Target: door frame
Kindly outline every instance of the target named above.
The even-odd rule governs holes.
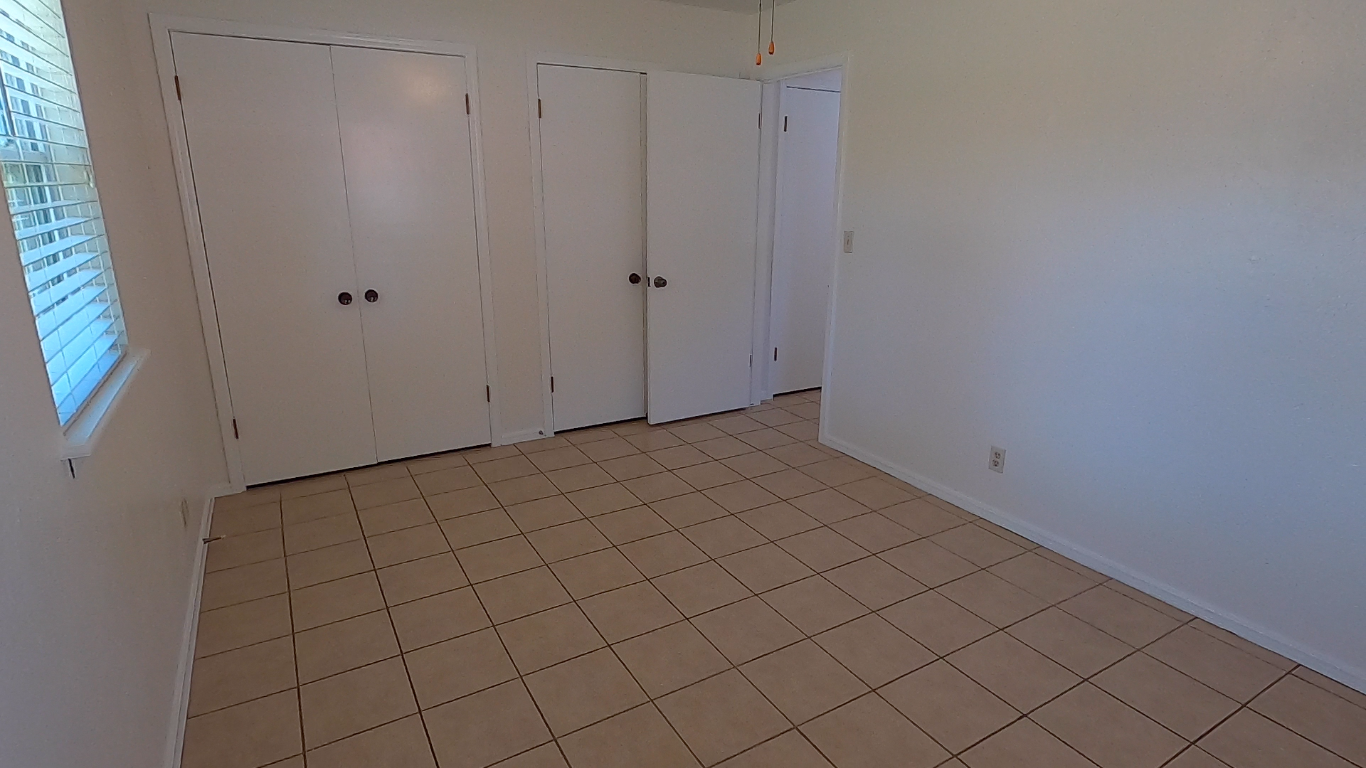
[[[760,139],[759,223],[754,325],[755,357],[761,363],[755,366],[751,384],[751,398],[754,405],[773,396],[769,373],[769,359],[773,262],[778,222],[780,145],[779,117],[782,113],[780,82],[790,78],[835,69],[841,70],[842,79],[836,163],[834,230],[841,234],[844,220],[846,151],[849,108],[851,57],[848,52],[773,67],[762,72],[755,70],[764,87],[764,115],[772,107],[774,119],[764,121]],[[825,443],[835,333],[836,299],[842,252],[838,240],[832,244],[831,287],[827,303],[826,334],[823,358],[820,439]]]
[[[645,88],[651,72],[665,69],[656,65],[624,60],[574,55],[535,52],[528,54],[527,87],[530,152],[532,161],[533,213],[536,259],[537,293],[541,355],[542,418],[540,428],[511,436],[510,442],[554,436],[553,400],[551,387],[552,365],[550,334],[548,269],[544,213],[544,184],[539,110],[538,67],[542,65],[606,70],[642,74],[646,79]],[[645,103],[642,97],[642,143],[644,136]],[[648,375],[645,369],[641,371],[642,379]],[[644,195],[644,179],[642,179],[642,195]],[[642,241],[642,256],[646,246]]]
[[[479,90],[475,47],[470,45],[440,41],[423,41],[320,30],[292,28],[150,13],[154,52],[186,233],[228,475],[232,493],[246,488],[240,448],[235,437],[233,409],[221,336],[214,303],[207,253],[203,237],[184,121],[178,93],[171,35],[176,32],[300,43],[380,49],[462,57],[470,103],[470,133],[476,231],[487,384],[489,388],[488,413],[492,445],[503,444],[499,406],[500,400],[494,327],[492,278],[483,161]]]

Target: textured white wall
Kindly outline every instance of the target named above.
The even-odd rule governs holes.
[[[857,230],[855,255],[840,257],[832,386],[827,395],[830,436],[1182,595],[1265,637],[1286,642],[1360,687],[1366,684],[1366,207],[1366,7],[1355,0],[974,0],[950,3],[895,0],[800,0],[779,10],[778,64],[849,51],[844,228]],[[991,444],[1009,449],[1005,475],[986,470]]]
[[[93,156],[130,340],[152,353],[128,389],[93,457],[78,462],[75,480],[58,457],[60,435],[14,243],[6,225],[0,249],[0,765],[30,768],[85,766],[144,768],[161,764],[168,731],[201,514],[208,488],[225,480],[205,356],[179,214],[153,186],[145,128],[128,74],[128,32],[119,6],[100,0],[66,0],[73,50],[84,101]],[[192,510],[188,526],[182,523],[179,504],[184,497]]]

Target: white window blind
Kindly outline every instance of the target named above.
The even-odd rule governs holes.
[[[86,134],[59,0],[0,0],[0,111],[4,112],[0,135],[0,168],[27,286],[59,419],[64,426],[71,420],[120,359],[126,347],[126,336],[89,156]]]

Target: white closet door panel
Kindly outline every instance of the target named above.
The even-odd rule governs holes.
[[[541,65],[537,74],[543,116],[540,123],[543,200],[552,371],[554,427],[557,431],[644,417],[645,411],[644,281],[632,285],[629,276],[644,275],[644,155],[642,123],[642,75],[637,73]]]
[[[759,116],[761,87],[759,82],[673,73],[650,74],[647,89],[647,260],[650,279],[662,278],[668,285],[648,288],[648,419],[655,424],[749,405],[757,210]]]
[[[253,484],[373,463],[376,459],[361,333],[360,297],[346,307],[338,302],[340,292],[357,293],[329,51],[322,46],[177,33],[173,45],[193,175],[246,482]]]
[[[332,52],[358,277],[377,449],[381,461],[491,442],[471,155],[463,57],[337,47]],[[379,296],[372,304],[364,294],[373,289]]]
[[[770,383],[775,394],[819,387],[822,381],[830,277],[838,243],[835,229],[836,181],[840,93],[784,87],[781,98],[783,121],[780,131],[777,231],[773,263],[771,344],[777,355],[770,363]]]

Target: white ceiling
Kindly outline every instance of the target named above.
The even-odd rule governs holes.
[[[758,0],[666,0],[666,1],[701,7],[723,10],[739,13],[755,13],[758,9]],[[764,0],[765,14],[774,0]],[[783,5],[793,0],[776,0],[778,5]]]

